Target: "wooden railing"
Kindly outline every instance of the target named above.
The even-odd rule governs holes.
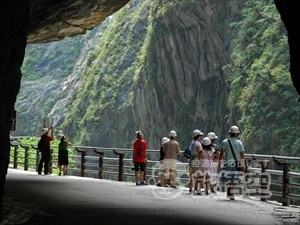
[[[245,154],[247,161],[247,166],[248,173],[245,174],[245,180],[244,184],[249,192],[248,195],[259,193],[261,201],[266,201],[270,198],[269,191],[271,191],[273,197],[279,197],[283,206],[289,206],[291,203],[300,205],[300,173],[290,171],[291,162],[300,164],[300,157],[292,157],[250,154]],[[112,180],[125,181],[133,181],[134,177],[132,159],[132,149],[111,148],[80,146],[69,147],[69,151],[76,151],[75,155],[70,154],[69,157],[70,164],[68,170],[70,175],[85,177],[89,176],[100,179],[110,179],[116,177]],[[25,170],[37,170],[40,156],[35,145],[18,144],[11,142],[11,150],[10,165],[14,168],[22,167]],[[151,179],[153,185],[158,178],[158,173],[155,169],[158,163],[159,154],[159,150],[147,150],[148,157],[146,178]],[[184,158],[180,153],[178,162],[177,179],[183,183],[188,184],[189,178],[187,174],[188,160]],[[50,168],[48,172],[52,173],[57,164],[57,147],[51,146]],[[279,165],[281,169],[276,168],[272,170],[272,167],[278,167]],[[297,182],[290,182],[293,178]],[[153,174],[148,174],[150,170]]]

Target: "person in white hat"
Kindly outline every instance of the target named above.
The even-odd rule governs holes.
[[[168,141],[163,144],[163,151],[165,155],[164,158],[163,165],[164,171],[163,169],[164,175],[164,186],[167,187],[169,186],[166,181],[169,179],[170,180],[170,184],[172,188],[177,188],[176,180],[177,164],[176,162],[177,156],[180,152],[180,147],[179,143],[175,140],[176,135],[177,136],[176,132],[173,130],[169,132],[170,140]]]
[[[193,140],[190,146],[191,153],[191,157],[189,161],[189,174],[190,178],[189,189],[189,193],[196,193],[201,194],[201,186],[198,188],[198,177],[199,164],[195,163],[201,158],[199,158],[201,153],[202,148],[201,141],[203,137],[204,133],[202,132],[198,129],[197,129],[192,132],[193,137]],[[199,189],[198,193],[197,191]]]
[[[58,149],[58,167],[59,171],[58,175],[60,176],[61,175],[61,171],[63,171],[63,175],[67,175],[68,167],[69,163],[68,156],[68,146],[70,146],[72,145],[70,141],[68,139],[64,134],[60,134],[59,133],[58,138],[60,141]]]
[[[217,177],[218,179],[218,165],[220,154],[220,152],[218,146],[215,142],[218,137],[214,132],[209,132],[207,135],[211,142],[211,147],[213,151],[214,155],[213,162],[213,173],[211,177],[211,182],[212,186],[211,192],[215,193],[214,187],[216,186],[218,182]]]
[[[43,174],[41,172],[44,165],[44,175],[48,175],[49,173],[49,165],[51,153],[50,150],[50,142],[54,140],[54,134],[53,136],[54,131],[53,127],[49,127],[51,128],[43,128],[42,130],[42,134],[40,140],[38,144],[38,149],[40,153],[41,151],[41,158],[39,162],[38,169],[38,173],[39,175]]]
[[[204,137],[202,143],[201,165],[200,163],[201,176],[200,180],[202,178],[205,184],[205,194],[208,195],[209,193],[209,186],[212,193],[215,193],[213,184],[211,182],[211,178],[214,172],[213,159],[215,155],[215,154],[211,146],[211,141],[208,137]]]
[[[141,131],[137,131],[135,132],[137,140],[133,143],[133,159],[135,174],[136,185],[147,185],[147,183],[145,180],[145,173],[147,158],[146,153],[147,147],[147,143],[143,138],[143,134]],[[140,176],[140,180],[142,181],[139,181],[139,174]]]
[[[219,166],[218,164],[219,168],[223,160],[222,182],[226,182],[227,187],[227,196],[230,200],[234,200],[235,199],[234,194],[234,190],[239,180],[239,176],[238,171],[241,168],[243,171],[245,167],[245,163],[244,148],[243,143],[238,138],[239,132],[240,132],[238,127],[234,125],[230,128],[229,132],[230,134],[230,138],[226,139],[223,140],[220,147],[220,153]]]

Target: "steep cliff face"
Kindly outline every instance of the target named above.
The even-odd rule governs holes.
[[[149,55],[142,59],[141,70],[138,74],[140,79],[134,88],[134,102],[133,113],[137,121],[148,134],[150,140],[154,142],[157,138],[167,135],[169,130],[173,129],[178,132],[178,137],[182,144],[191,139],[191,134],[194,129],[201,129],[206,133],[214,131],[223,137],[226,133],[228,126],[226,119],[228,112],[226,107],[228,90],[225,77],[222,73],[221,67],[228,62],[232,47],[232,39],[235,35],[233,31],[228,29],[229,23],[233,21],[244,2],[231,1],[227,2],[215,1],[197,1],[183,4],[165,3],[163,7],[159,5],[154,5],[149,26],[152,29],[147,37],[148,41],[144,47],[148,50]]]
[[[87,59],[87,54],[96,47],[95,43],[101,36],[111,18],[107,18],[101,25],[90,31],[85,35],[80,35],[73,38],[67,38],[59,42],[52,42],[44,44],[32,44],[27,46],[26,53],[22,69],[23,74],[20,91],[15,106],[17,112],[17,131],[12,134],[17,135],[31,135],[36,136],[40,134],[40,130],[42,125],[41,120],[48,118],[50,122],[55,128],[62,123],[66,114],[67,105],[73,103],[70,100],[77,91],[77,86],[80,81],[82,72],[86,65]],[[56,130],[56,132],[63,132],[63,130]]]
[[[129,147],[134,137],[134,130],[142,129],[151,148],[159,148],[160,137],[167,136],[171,128],[178,132],[178,139],[183,148],[191,139],[191,132],[197,128],[204,132],[215,131],[221,139],[227,136],[229,126],[238,122],[238,117],[235,121],[227,107],[229,79],[230,74],[224,75],[221,68],[229,63],[236,33],[228,27],[231,22],[237,20],[237,16],[245,2],[197,1],[181,1],[177,3],[165,1],[132,1],[128,5],[96,29],[86,35],[56,43],[47,44],[45,58],[38,62],[35,68],[44,70],[44,77],[37,81],[22,81],[22,87],[17,106],[22,112],[18,119],[20,129],[34,135],[39,133],[39,120],[48,115],[58,132],[63,132],[82,145]],[[36,47],[29,46],[28,52]],[[42,110],[37,109],[42,102]],[[72,50],[76,44],[78,49]],[[67,70],[66,66],[72,67]]]
[[[237,2],[203,1],[171,3],[167,1],[133,1],[115,15],[111,24],[104,33],[102,38],[95,45],[100,46],[89,53],[87,61],[87,67],[83,72],[78,91],[66,105],[65,118],[59,128],[68,133],[81,144],[86,144],[98,146],[107,146],[130,147],[133,139],[135,130],[140,129],[144,132],[150,148],[159,148],[160,137],[167,136],[171,129],[175,129],[178,133],[178,140],[184,145],[190,142],[192,130],[199,128],[205,132],[213,131],[225,136],[228,126],[225,118],[227,113],[226,100],[228,91],[226,80],[221,69],[229,60],[234,32],[228,30],[228,26],[243,5],[242,1]]]

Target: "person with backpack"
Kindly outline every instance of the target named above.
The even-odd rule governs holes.
[[[41,175],[43,166],[44,166],[44,175],[49,175],[49,163],[51,154],[50,149],[50,142],[54,140],[53,132],[54,133],[53,127],[49,127],[51,128],[43,128],[42,130],[42,134],[40,139],[38,145],[39,152],[41,152],[41,158],[39,162],[38,169],[38,174]]]
[[[63,175],[67,175],[68,165],[69,164],[68,157],[68,146],[69,146],[73,145],[71,143],[65,135],[61,134],[60,133],[58,137],[60,141],[58,149],[58,167],[59,171],[58,175],[60,176],[61,174],[62,169],[63,171]]]
[[[163,137],[161,141],[160,156],[159,161],[160,165],[159,176],[159,180],[157,184],[156,185],[160,187],[165,185],[163,184],[167,183],[168,185],[170,184],[169,180],[164,181],[163,166],[163,162],[165,155],[165,153],[163,151],[163,144],[167,142],[168,140],[169,142],[169,138],[165,137]]]

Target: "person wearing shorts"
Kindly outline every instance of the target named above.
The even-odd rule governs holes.
[[[144,139],[143,141],[143,134],[140,130],[136,132],[136,136],[137,140],[133,143],[133,160],[135,173],[135,177],[136,185],[147,185],[144,174],[145,174],[146,163],[147,161],[146,157],[147,143]],[[139,178],[140,176],[140,180]]]
[[[177,188],[176,178],[177,166],[177,161],[176,163],[177,156],[180,152],[180,147],[179,143],[175,140],[176,135],[177,137],[176,131],[172,130],[169,135],[170,136],[170,140],[164,143],[163,146],[163,151],[165,155],[163,163],[164,182],[164,186],[166,187],[170,186],[166,183],[166,180],[170,179],[170,184],[172,188]]]

